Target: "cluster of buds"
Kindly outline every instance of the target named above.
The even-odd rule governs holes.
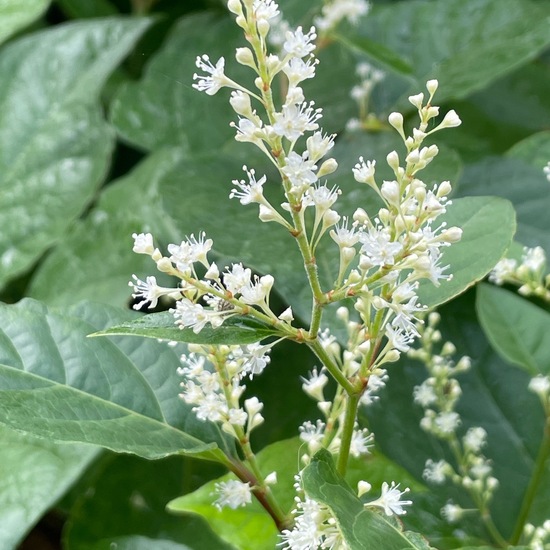
[[[521,262],[511,258],[503,258],[498,262],[489,275],[489,280],[497,285],[508,284],[519,286],[518,292],[525,296],[536,296],[550,302],[550,274],[545,274],[547,265],[545,252],[542,247],[538,246],[533,248],[524,247]]]
[[[456,435],[462,421],[455,409],[461,394],[461,388],[456,376],[470,369],[470,359],[465,356],[455,363],[451,357],[456,351],[455,346],[448,341],[441,344],[441,333],[436,327],[440,320],[439,313],[430,313],[426,326],[419,325],[421,348],[408,351],[410,357],[422,361],[428,370],[429,376],[422,384],[414,388],[414,401],[424,408],[424,415],[420,424],[423,429],[437,438],[447,442],[456,460],[457,468],[444,460],[434,461],[428,458],[423,474],[425,480],[435,484],[442,484],[449,480],[468,491],[479,510],[486,512],[499,482],[492,474],[492,467],[489,460],[482,454],[482,449],[486,445],[487,433],[482,427],[470,427],[462,437]],[[457,505],[450,502],[442,509],[442,515],[450,522],[458,521],[465,511]],[[436,345],[440,347],[439,353],[434,349]]]
[[[327,0],[323,6],[321,11],[321,15],[315,18],[315,23],[319,30],[325,34],[336,28],[342,21],[346,20],[352,25],[358,25],[360,18],[368,15],[371,5],[367,0]]]
[[[537,527],[530,523],[526,524],[523,531],[523,535],[526,540],[525,545],[532,550],[547,550],[550,546],[550,519],[543,522],[541,526]]]

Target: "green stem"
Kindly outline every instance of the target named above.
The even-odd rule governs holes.
[[[546,462],[550,454],[550,414],[546,419],[541,446],[536,460],[534,469],[522,503],[522,505],[514,531],[510,542],[513,545],[517,545],[523,532],[524,526],[528,517],[545,471]]]
[[[332,360],[320,343],[318,339],[314,341],[306,343],[316,355],[334,378],[345,390],[350,395],[355,393],[355,387],[345,376],[338,367]]]
[[[486,528],[492,537],[495,542],[502,548],[509,548],[509,543],[502,536],[493,521],[489,511],[485,510],[482,514],[482,520]]]
[[[351,443],[355,424],[358,406],[360,398],[360,394],[356,393],[352,393],[354,394],[348,395],[345,414],[339,455],[338,458],[337,469],[341,475],[345,475],[347,468]]]

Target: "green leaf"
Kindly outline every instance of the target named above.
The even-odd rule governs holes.
[[[517,143],[507,152],[507,156],[513,158],[522,160],[541,170],[547,165],[549,156],[548,152],[550,149],[550,131],[545,131],[534,134],[523,140]]]
[[[206,484],[194,492],[177,498],[168,504],[168,509],[173,512],[198,514],[206,519],[212,528],[220,537],[240,550],[272,550],[280,540],[273,520],[255,499],[250,505],[234,510],[226,507],[219,510],[212,505],[215,500],[215,483],[236,478],[232,473]],[[299,449],[304,443],[297,438],[278,442],[267,447],[257,455],[258,463],[264,476],[276,470],[277,474],[277,484],[273,486],[273,492],[283,510],[288,511],[292,507],[295,490],[293,486],[294,476],[300,467],[299,458]]]
[[[223,452],[216,448],[216,443],[231,454],[230,444],[216,425],[198,421],[178,396],[178,354],[172,349],[150,340],[86,339],[87,334],[128,317],[118,310],[97,305],[86,304],[64,311],[50,310],[35,301],[26,300],[12,306],[0,305],[0,423],[17,430],[54,441],[79,442],[105,447],[114,451],[131,453],[148,458],[157,458],[173,454],[186,453],[212,460],[224,460]]]
[[[399,73],[406,75],[411,75],[413,71],[412,67],[401,57],[393,51],[382,44],[375,42],[364,36],[335,34],[335,39],[347,47],[357,50],[366,54],[373,59],[379,62],[383,65]]]
[[[0,139],[3,144],[0,154],[0,191],[2,198],[0,209],[3,230],[0,234],[0,286],[16,275],[28,269],[45,250],[64,236],[73,220],[78,217],[89,202],[106,174],[113,145],[113,132],[103,119],[97,99],[106,79],[151,23],[148,19],[108,19],[67,24],[26,37],[7,45],[0,54]]]
[[[167,549],[172,550],[202,550],[206,549],[227,550],[231,548],[215,535],[204,520],[195,516],[175,517],[166,510],[166,503],[177,496],[183,487],[202,482],[217,472],[220,467],[201,461],[195,461],[182,457],[170,457],[162,460],[150,461],[131,456],[117,456],[109,458],[98,473],[92,478],[86,478],[78,499],[72,509],[64,533],[64,545],[72,550],[103,550],[116,543],[116,549],[137,550]]]
[[[438,101],[464,97],[482,88],[533,58],[546,48],[550,42],[548,27],[550,11],[545,3],[537,3],[526,0],[449,0],[442,2],[427,0],[414,0],[377,6],[365,21],[361,29],[361,34],[376,42],[380,42],[405,59],[415,72],[416,83],[405,90],[404,97],[413,93],[418,93],[428,79],[438,78],[440,86],[436,96]]]
[[[418,291],[420,303],[433,307],[452,299],[483,278],[503,256],[510,245],[516,229],[514,209],[509,201],[495,197],[469,197],[454,200],[447,213],[442,217],[449,227],[457,226],[463,229],[462,240],[443,250],[441,266],[450,265],[446,273],[452,274],[451,281],[443,281],[437,287],[430,281],[422,281]]]
[[[148,314],[136,320],[106,329],[90,336],[123,335],[130,335],[174,341],[207,345],[219,345],[223,344],[230,345],[255,343],[267,337],[276,335],[279,333],[271,327],[250,317],[238,316],[227,319],[219,328],[205,327],[197,334],[191,329],[181,329],[176,326],[173,314],[169,312]]]
[[[4,550],[14,550],[28,531],[38,520],[67,490],[97,454],[97,449],[74,445],[60,445],[17,433],[0,425],[0,438],[2,442],[0,458],[4,475],[0,476],[0,547]]]
[[[550,373],[550,341],[548,337],[550,329],[550,314],[517,294],[488,284],[484,284],[479,287],[476,306],[480,322],[489,340],[496,350],[504,359],[525,369],[533,375]]]
[[[232,18],[203,13],[184,17],[174,28],[161,49],[147,66],[142,80],[138,83],[130,83],[122,88],[113,101],[111,109],[111,116],[113,124],[124,139],[141,148],[150,150],[169,145],[178,145],[185,151],[203,152],[222,148],[224,144],[233,139],[235,131],[228,125],[236,116],[229,104],[227,90],[222,90],[219,97],[213,98],[192,88],[193,75],[197,70],[195,62],[197,56],[206,52],[213,61],[224,55],[226,59],[226,73],[236,80],[248,82],[252,73],[235,62],[227,53],[243,43],[244,37]]]
[[[25,3],[18,0],[3,0],[0,4],[0,44],[14,34],[42,16],[50,4],[50,0],[25,0]]]
[[[430,546],[423,540],[412,540],[416,537],[408,538],[404,532],[400,530],[396,523],[377,513],[365,508],[336,469],[331,454],[325,450],[321,450],[313,458],[311,462],[304,470],[302,474],[302,481],[305,492],[316,501],[326,505],[330,508],[334,515],[344,538],[352,550],[368,550],[374,548],[384,548],[384,550],[401,550],[410,549],[427,550]]]
[[[88,299],[121,306],[129,304],[130,299],[129,280],[132,272],[143,278],[156,268],[149,257],[132,252],[132,233],[151,232],[159,239],[177,242],[183,237],[163,210],[163,202],[159,189],[160,182],[182,162],[182,153],[177,147],[156,151],[125,176],[110,184],[101,195],[97,205],[83,221],[76,222],[74,229],[66,238],[41,264],[30,285],[29,295],[53,305],[69,305],[81,300]],[[94,277],[89,276],[93,271]]]
[[[518,225],[516,239],[528,246],[542,246],[550,255],[550,217],[546,214],[550,208],[550,190],[546,179],[541,169],[535,167],[518,158],[496,157],[490,157],[465,168],[463,177],[460,182],[459,191],[461,195],[498,195],[511,201],[516,212]]]

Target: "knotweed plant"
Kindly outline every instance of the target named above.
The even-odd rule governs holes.
[[[255,145],[275,168],[275,182],[251,167],[243,165],[244,179],[234,179],[230,199],[239,201],[244,208],[257,206],[259,222],[281,225],[280,238],[295,242],[303,258],[304,274],[311,290],[311,315],[307,324],[295,320],[291,306],[280,314],[272,310],[270,296],[276,281],[270,274],[258,275],[240,262],[220,267],[210,257],[214,242],[204,233],[191,235],[161,251],[150,234],[134,234],[134,252],[150,256],[160,272],[177,278],[177,286],[160,287],[154,276],[131,281],[137,308],[154,307],[162,296],[176,300],[171,310],[175,324],[198,335],[205,329],[219,329],[236,318],[248,318],[269,327],[274,337],[269,341],[243,345],[192,344],[181,358],[181,398],[192,407],[198,419],[217,423],[233,439],[243,459],[232,457],[229,466],[238,479],[217,483],[213,506],[235,508],[249,505],[253,494],[270,514],[281,532],[281,547],[295,549],[348,547],[330,507],[311,498],[303,489],[301,475],[297,472],[295,508],[290,515],[283,511],[271,491],[277,474],[262,471],[250,444],[251,432],[263,422],[261,402],[255,397],[243,399],[246,383],[269,366],[271,349],[284,338],[309,346],[320,363],[303,381],[303,391],[317,402],[321,417],[315,422],[305,422],[298,430],[303,443],[302,466],[307,466],[318,451],[325,448],[336,458],[337,473],[345,476],[350,458],[367,454],[373,444],[373,435],[357,421],[358,407],[372,403],[391,372],[391,365],[407,352],[423,330],[420,318],[426,309],[417,296],[420,281],[427,280],[438,286],[453,277],[442,261],[442,250],[461,239],[462,229],[448,226],[438,218],[446,212],[452,187],[448,181],[427,185],[420,174],[438,155],[438,146],[424,143],[439,131],[462,123],[454,110],[442,116],[433,102],[439,82],[428,80],[425,92],[408,98],[418,113],[418,125],[407,131],[402,114],[393,112],[388,120],[403,142],[402,152],[390,151],[386,159],[394,178],[380,182],[375,160],[359,157],[352,174],[358,185],[367,186],[383,205],[374,213],[359,207],[348,217],[337,212],[341,190],[325,181],[337,168],[337,160],[329,156],[336,138],[321,129],[322,109],[306,97],[302,84],[315,77],[318,62],[314,55],[317,36],[316,28],[287,30],[277,54],[270,50],[269,31],[281,15],[274,0],[229,0],[227,4],[249,45],[236,49],[236,60],[251,70],[254,86],[250,87],[225,74],[225,59],[211,60],[206,53],[197,58],[193,87],[209,96],[229,88],[229,101],[235,113],[235,140]],[[358,485],[357,494],[364,506],[388,516],[401,516],[412,503],[394,479],[385,481],[380,496],[368,498],[368,479]],[[327,2],[318,21],[322,31],[332,27],[345,11],[343,4],[356,6],[352,19],[367,12],[368,3]],[[336,260],[330,286],[321,282],[315,258],[320,241],[332,241]],[[339,341],[323,323],[325,308],[346,300],[352,307],[340,306],[336,314],[347,335]],[[264,193],[265,185],[281,185],[284,201],[275,204]],[[433,426],[452,434],[454,423],[433,418]],[[328,391],[329,376],[336,382],[336,389]],[[274,90],[286,90],[281,98]],[[274,86],[282,78],[284,86]]]

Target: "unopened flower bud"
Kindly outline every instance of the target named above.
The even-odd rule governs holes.
[[[270,28],[270,24],[269,23],[266,19],[261,19],[257,21],[257,26],[258,32],[261,37],[265,38],[269,32]]]
[[[454,110],[452,110],[447,113],[442,121],[438,127],[438,129],[456,127],[460,125],[462,121]]]
[[[240,0],[228,0],[227,4],[228,10],[236,15],[238,15],[242,14],[242,8]]]
[[[381,187],[381,193],[384,198],[391,205],[396,207],[400,204],[401,198],[401,194],[399,184],[395,181],[384,181]]]
[[[337,161],[333,158],[330,158],[322,163],[318,171],[317,176],[319,178],[326,176],[335,172],[338,167]]]
[[[434,95],[438,87],[438,80],[434,79],[431,79],[433,80],[429,80],[426,84],[426,87],[429,93],[430,93],[430,97]]]
[[[362,480],[358,482],[358,497],[360,497],[370,491],[372,487],[371,484],[366,481]]]
[[[370,219],[368,215],[365,210],[361,208],[357,208],[354,213],[353,216],[353,220],[358,223],[363,224],[367,223]]]
[[[284,312],[280,314],[278,318],[286,322],[290,323],[294,319],[291,306],[290,308],[289,306]]]
[[[247,47],[240,47],[236,49],[236,53],[235,57],[238,63],[252,68],[256,68],[254,57],[252,51]]]
[[[342,306],[337,309],[336,314],[337,318],[345,323],[349,322],[349,311],[346,307]]]
[[[409,96],[409,98],[408,99],[410,103],[418,109],[420,110],[422,107],[423,100],[424,98],[424,94],[422,93],[418,93],[420,94]]]
[[[217,265],[214,263],[212,263],[206,273],[204,277],[205,279],[218,280],[219,280],[219,271]]]
[[[388,164],[392,169],[395,173],[398,169],[399,167],[399,157],[396,151],[392,151],[387,155],[386,159]]]
[[[438,187],[437,192],[437,197],[440,198],[446,196],[450,193],[452,189],[451,185],[449,181],[442,181]]]
[[[388,122],[389,122],[391,126],[395,128],[405,141],[405,137],[403,129],[403,117],[401,113],[396,112],[392,112],[389,116],[388,118]]]
[[[340,220],[340,216],[335,210],[329,209],[328,209],[324,215],[323,218],[323,223],[325,227],[330,227],[336,224]]]
[[[162,272],[166,272],[168,273],[172,271],[173,267],[171,261],[166,257],[162,257],[156,262],[157,264],[157,269]]]
[[[238,114],[243,116],[248,117],[252,115],[252,110],[250,98],[247,94],[239,90],[232,92],[229,100],[232,107],[234,111]]]
[[[454,226],[448,229],[447,229],[441,233],[440,238],[444,242],[451,243],[455,243],[461,240],[462,234],[463,232],[461,228]]]

